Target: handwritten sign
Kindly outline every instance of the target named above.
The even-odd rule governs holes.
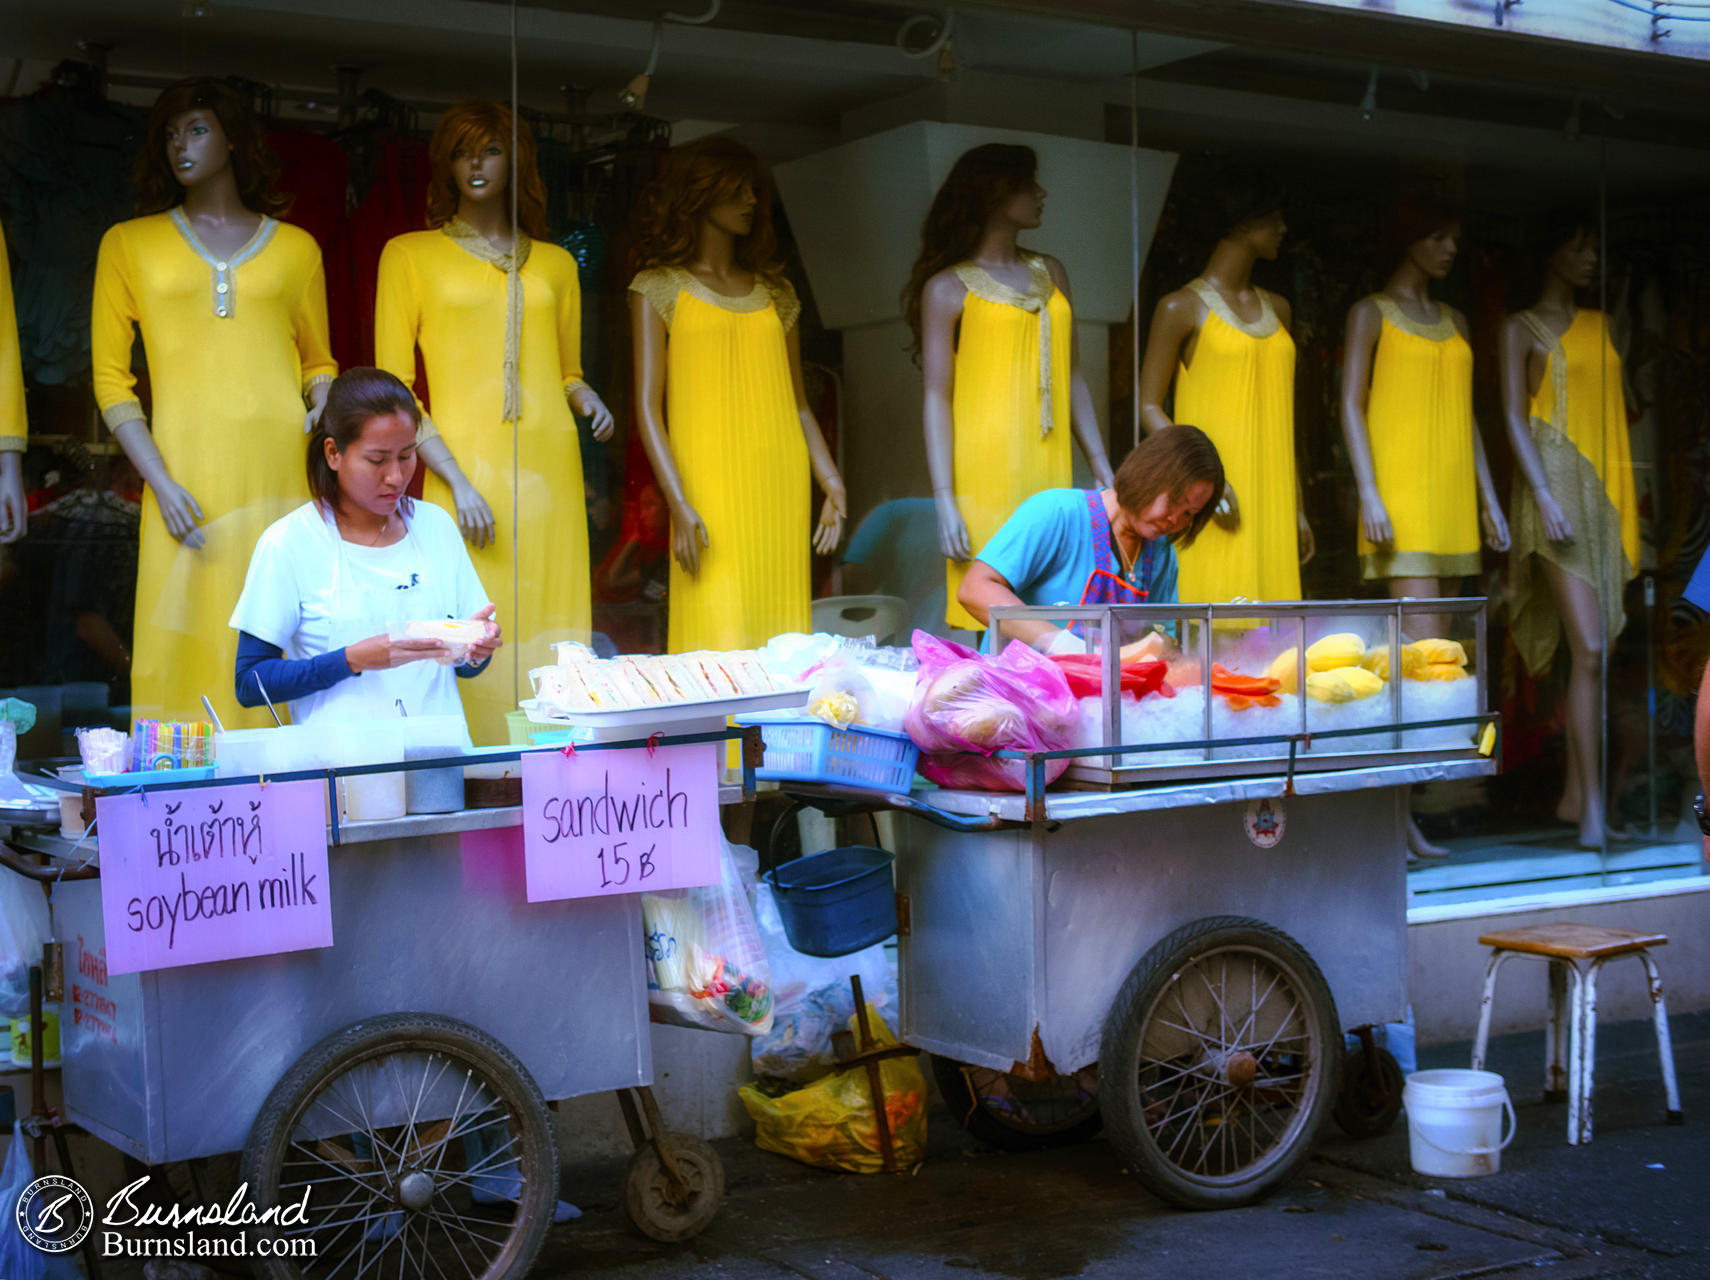
[[[96,807],[108,971],[120,974],[329,946],[333,943],[322,783],[300,782],[220,786],[98,798]]]
[[[522,757],[524,856],[528,900],[532,902],[710,885],[719,881],[721,839],[717,794],[721,744],[711,743],[643,750],[592,752],[568,756],[558,751],[528,753]]]

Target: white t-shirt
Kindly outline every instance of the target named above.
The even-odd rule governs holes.
[[[268,527],[258,540],[230,626],[281,648],[288,659],[310,659],[381,633],[400,634],[408,622],[470,617],[489,602],[453,519],[437,505],[417,499],[405,519],[406,537],[391,546],[371,547],[345,542],[320,504],[310,501]],[[453,667],[425,659],[387,670],[364,672],[291,703],[293,720],[300,724],[317,717],[350,720],[396,717],[400,697],[410,716],[463,715]]]

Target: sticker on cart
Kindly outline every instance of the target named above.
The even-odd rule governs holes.
[[[703,886],[719,882],[722,835],[717,801],[722,744],[709,743],[622,751],[530,752],[522,756],[524,863],[527,899],[532,902]]]
[[[323,947],[333,943],[322,783],[312,781],[216,786],[99,797],[96,802],[107,973],[115,975]]]
[[[1273,848],[1280,842],[1286,829],[1286,810],[1282,799],[1268,797],[1249,801],[1245,809],[1244,824],[1247,837],[1254,846],[1263,849]]]

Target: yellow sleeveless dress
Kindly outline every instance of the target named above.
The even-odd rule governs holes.
[[[118,223],[106,232],[99,250],[92,304],[92,388],[109,429],[143,417],[131,361],[135,332],[140,329],[150,377],[153,434],[173,478],[195,498],[204,513],[202,548],[183,546],[170,535],[152,496],[143,501],[132,651],[131,698],[134,717],[201,721],[205,693],[228,729],[272,724],[266,709],[240,709],[234,691],[237,633],[228,627],[258,538],[271,523],[302,504],[305,494],[304,394],[337,373],[328,342],[325,281],[318,244],[308,232],[265,216],[250,242],[226,259],[207,251],[179,209]]]
[[[688,499],[706,527],[709,545],[702,549],[698,574],[690,577],[673,558],[670,568],[668,650],[673,653],[758,647],[779,633],[810,630],[811,472],[789,365],[786,335],[799,316],[800,304],[787,281],[775,289],[758,279],[747,297],[730,299],[708,289],[687,270],[668,266],[641,271],[629,285],[653,307],[668,328],[665,407],[670,446]]]
[[[971,262],[953,268],[967,290],[958,332],[952,396],[954,494],[976,556],[1027,497],[1046,489],[1069,487],[1072,482],[1071,397],[1072,310],[1067,298],[1057,290],[1043,256],[1023,253],[1033,277],[1026,294],[1007,287]],[[947,560],[947,624],[956,629],[981,630],[983,626],[958,603],[957,592],[968,566]]]
[[[1621,360],[1609,337],[1607,318],[1596,310],[1578,310],[1568,330],[1559,338],[1532,312],[1519,312],[1521,320],[1550,352],[1544,375],[1530,402],[1530,429],[1550,491],[1574,528],[1571,543],[1554,544],[1544,535],[1540,511],[1532,487],[1516,474],[1513,501],[1513,552],[1510,565],[1510,611],[1515,644],[1530,671],[1537,675],[1549,669],[1558,641],[1560,621],[1555,601],[1534,557],[1545,557],[1596,588],[1603,608],[1606,642],[1611,643],[1625,626],[1624,585],[1636,575],[1640,556],[1640,536]]]
[[[408,385],[414,381],[418,345],[425,368],[433,422],[465,474],[494,512],[496,536],[485,548],[466,547],[493,604],[506,642],[482,676],[457,682],[474,743],[485,746],[508,741],[505,716],[532,692],[527,671],[553,662],[552,642],[589,638],[591,615],[587,517],[578,429],[566,395],[581,384],[580,294],[575,261],[566,251],[550,243],[529,242],[519,270],[520,324],[517,339],[517,421],[505,420],[508,279],[481,239],[442,228],[396,236],[384,247],[379,268],[375,317],[376,362]],[[456,514],[449,486],[430,472],[423,483],[425,498]]]
[[[1369,580],[1402,577],[1454,577],[1479,573],[1481,562],[1472,409],[1472,353],[1449,308],[1439,303],[1439,319],[1424,326],[1408,318],[1391,298],[1378,293],[1371,298],[1383,317],[1372,368],[1366,416],[1376,483],[1395,532],[1392,546],[1379,548],[1358,536],[1363,578]]]
[[[24,452],[27,446],[27,430],[21,356],[4,232],[0,229],[0,452]]]
[[[1197,278],[1187,285],[1209,308],[1195,344],[1191,365],[1177,368],[1173,421],[1205,430],[1215,444],[1238,501],[1240,522],[1233,532],[1210,520],[1190,547],[1179,549],[1179,599],[1184,602],[1225,602],[1239,596],[1254,600],[1298,600],[1300,596],[1293,394],[1296,345],[1261,290],[1262,317],[1252,325],[1242,321],[1209,283]]]

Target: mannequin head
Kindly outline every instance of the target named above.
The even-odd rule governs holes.
[[[1558,279],[1576,293],[1588,288],[1595,282],[1599,258],[1599,245],[1596,220],[1582,210],[1564,209],[1551,212],[1540,222],[1534,248],[1542,256],[1542,269],[1538,272],[1540,286],[1553,278]]]
[[[1443,280],[1449,273],[1457,256],[1462,230],[1462,217],[1458,209],[1430,193],[1414,192],[1403,196],[1392,208],[1386,221],[1380,244],[1381,260],[1385,268],[1393,271],[1409,263],[1429,280]]]
[[[182,203],[190,189],[213,182],[235,181],[241,203],[252,211],[278,216],[290,208],[290,198],[276,192],[279,165],[266,143],[265,131],[244,94],[224,83],[204,76],[179,81],[163,91],[152,106],[134,177],[139,215],[160,212]]]
[[[1219,176],[1213,210],[1214,228],[1219,241],[1240,245],[1257,259],[1273,260],[1279,257],[1287,229],[1284,213],[1285,193],[1281,185],[1265,173],[1234,171]]]
[[[1119,512],[1117,520],[1128,531],[1149,539],[1170,533],[1175,547],[1189,546],[1209,520],[1225,488],[1224,466],[1211,439],[1199,428],[1177,424],[1160,429],[1146,438],[1127,455],[1115,474],[1114,486]]]
[[[921,248],[902,296],[905,317],[915,335],[915,353],[919,351],[922,292],[931,276],[972,256],[989,227],[998,222],[1016,230],[1034,229],[1042,223],[1046,191],[1037,183],[1037,157],[1032,148],[1023,145],[992,143],[973,148],[960,156],[934,197],[922,227]]]
[[[765,279],[775,280],[782,275],[772,214],[773,185],[757,156],[741,144],[727,138],[707,137],[669,150],[663,158],[658,175],[642,194],[634,255],[635,270],[685,265],[694,260],[704,228],[731,236],[736,265]]]
[[[337,511],[388,517],[402,507],[407,513],[409,500],[405,493],[417,466],[416,437],[420,414],[409,388],[391,374],[369,366],[346,370],[331,384],[320,421],[311,434],[307,449],[307,475],[311,494]]]
[[[427,222],[430,228],[442,227],[468,205],[493,203],[508,219],[510,207],[510,184],[513,174],[517,181],[517,215],[520,228],[536,240],[547,238],[545,188],[539,176],[536,143],[526,123],[516,122],[516,160],[511,158],[513,118],[509,108],[494,101],[466,101],[449,108],[441,117],[429,143],[432,177],[428,191]]]

